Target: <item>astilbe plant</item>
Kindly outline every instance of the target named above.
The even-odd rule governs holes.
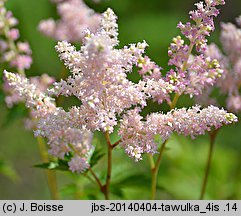
[[[117,17],[111,9],[107,9],[100,17],[98,29],[93,29],[91,25],[80,35],[68,30],[69,36],[63,29],[71,28],[71,19],[77,19],[77,16],[71,17],[71,4],[82,2],[71,0],[67,1],[57,1],[63,19],[56,24],[51,20],[51,33],[44,33],[57,39],[64,40],[56,45],[56,51],[66,67],[70,70],[71,74],[67,79],[54,83],[53,87],[46,90],[37,85],[22,74],[17,74],[5,71],[4,76],[9,88],[22,99],[30,110],[32,119],[36,124],[34,128],[34,136],[46,138],[49,146],[49,153],[60,160],[67,162],[70,170],[77,173],[90,173],[93,177],[106,199],[110,199],[110,191],[113,151],[119,145],[131,157],[136,161],[142,160],[142,156],[145,152],[150,158],[152,174],[152,198],[155,199],[157,174],[165,146],[170,136],[175,133],[193,138],[206,132],[212,133],[223,125],[232,123],[237,121],[237,117],[233,114],[212,105],[205,108],[195,105],[189,108],[175,108],[180,95],[188,94],[192,97],[201,94],[206,88],[215,84],[217,79],[222,75],[223,70],[217,60],[207,55],[207,36],[214,30],[213,17],[217,16],[219,12],[216,6],[224,4],[222,0],[207,0],[196,4],[197,9],[190,12],[190,17],[193,23],[189,22],[185,24],[179,23],[178,27],[187,40],[187,45],[180,35],[175,37],[170,45],[168,53],[170,59],[168,64],[172,67],[164,76],[161,72],[162,68],[145,55],[145,50],[148,45],[145,41],[119,48]],[[91,159],[96,147],[92,140],[95,131],[101,131],[105,135],[107,146],[107,170],[106,179],[103,184],[91,166]],[[141,113],[143,109],[147,104],[147,100],[153,100],[161,104],[166,101],[170,107],[170,111],[166,113],[150,113],[144,118]],[[79,100],[81,105],[70,107],[67,111],[56,105],[54,98],[62,95],[66,97],[74,96]],[[137,84],[131,81],[126,77],[136,66],[142,78]],[[118,127],[119,140],[114,143],[110,142],[110,137],[116,127]],[[79,51],[69,41],[81,41],[82,45]],[[74,31],[81,32],[84,27],[76,25]],[[163,142],[160,148],[156,141],[158,135]],[[84,17],[92,22],[96,22],[96,17]],[[80,13],[83,8],[74,8],[74,13]],[[152,159],[154,154],[158,154],[157,160]],[[44,31],[46,23],[39,26]],[[197,54],[192,54],[195,47]]]

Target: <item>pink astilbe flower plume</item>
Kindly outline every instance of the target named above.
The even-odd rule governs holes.
[[[61,94],[66,96],[73,95],[77,97],[81,101],[82,105],[73,109],[80,120],[79,124],[83,124],[92,131],[98,130],[107,131],[111,133],[117,123],[117,116],[121,114],[124,110],[134,105],[146,106],[146,95],[142,92],[143,82],[136,84],[127,79],[127,73],[131,72],[133,65],[137,64],[138,57],[144,50],[147,45],[145,42],[131,45],[120,49],[114,49],[118,42],[117,36],[118,34],[116,20],[117,18],[110,8],[102,15],[101,27],[95,35],[87,31],[80,51],[77,51],[74,46],[64,41],[57,44],[56,49],[59,53],[60,58],[73,74],[65,80],[55,84],[55,94]]]
[[[38,87],[33,84],[30,83],[28,79],[21,75],[12,73],[5,71],[4,70],[4,75],[6,80],[8,81],[8,84],[19,96],[23,97],[26,102],[26,106],[29,108],[33,108],[36,109],[40,108],[53,107],[51,106],[55,104],[51,103],[52,99],[44,94]]]
[[[15,27],[19,21],[13,17],[12,12],[6,10],[5,5],[4,6],[5,1],[1,0],[0,3],[0,54],[1,52],[0,59],[1,63],[6,63],[6,65],[19,73],[23,75],[23,77],[18,77],[18,79],[23,81],[24,84],[25,69],[29,69],[32,63],[32,58],[31,56],[32,52],[30,47],[27,42],[22,42],[18,41],[19,35],[19,30]],[[17,104],[26,100],[21,91],[15,91],[15,85],[11,83],[3,76],[4,83],[2,88],[6,96],[5,99],[6,105],[10,108]],[[47,92],[47,88],[54,82],[54,79],[46,74],[43,74],[39,77],[36,76],[29,79],[30,84],[35,84],[38,88],[39,92]],[[25,119],[26,125],[28,129],[36,127],[36,123],[31,116],[33,112],[30,112],[30,118]]]
[[[8,63],[12,68],[16,68],[21,74],[23,70],[28,69],[29,69],[32,63],[32,59],[31,54],[32,52],[27,42],[23,42],[17,41],[19,38],[19,31],[16,27],[17,23],[18,25],[18,20],[14,17],[11,11],[7,11],[4,4],[5,2],[6,1],[2,0],[0,2],[0,62],[3,63]]]
[[[100,14],[96,13],[85,4],[83,0],[53,0],[57,5],[57,9],[60,16],[60,19],[56,21],[51,18],[46,20],[41,21],[39,25],[39,30],[45,35],[49,37],[53,38],[57,40],[66,40],[70,42],[81,42],[84,36],[84,30],[87,28],[93,32],[95,32],[99,26],[100,22]]]
[[[37,121],[37,125],[35,127],[35,136],[42,136],[48,138],[48,143],[50,147],[49,153],[56,157],[63,159],[65,155],[72,153],[74,155],[71,159],[69,163],[70,169],[77,172],[82,172],[89,167],[88,161],[94,148],[91,144],[92,137],[92,133],[81,126],[75,127],[72,122],[72,118],[70,113],[65,111],[61,108],[55,107],[54,99],[48,96],[39,88],[35,84],[31,83],[28,79],[21,75],[8,72],[5,71],[4,74],[7,80],[9,85],[26,103],[26,107],[30,108],[32,118],[31,123],[33,120]]]
[[[131,110],[126,113],[121,121],[119,132],[122,141],[120,145],[123,147],[129,156],[135,158],[136,162],[137,161],[142,159],[141,154],[144,153],[149,153],[153,154],[157,152],[158,145],[155,141],[156,135],[159,135],[163,141],[167,140],[174,132],[178,133],[179,135],[190,136],[194,138],[199,135],[203,135],[207,131],[211,131],[212,128],[216,129],[220,127],[225,124],[229,124],[237,121],[237,117],[233,114],[226,111],[213,106],[201,109],[200,106],[194,106],[190,108],[174,109],[167,113],[153,113],[147,116],[145,119],[139,114],[140,110],[138,109]]]
[[[207,38],[214,29],[214,25],[213,18],[217,16],[219,12],[215,7],[224,3],[224,1],[207,0],[203,2],[196,3],[197,9],[190,12],[190,18],[193,23],[189,22],[185,24],[180,22],[177,27],[181,29],[182,34],[189,40],[189,44],[185,43],[181,36],[174,37],[172,42],[169,47],[168,54],[170,58],[168,65],[175,67],[166,72],[166,76],[162,76],[161,72],[161,68],[147,57],[140,56],[138,67],[140,68],[139,74],[146,80],[149,80],[149,86],[146,93],[151,95],[153,99],[160,103],[165,100],[170,104],[170,93],[175,93],[179,95],[184,94],[189,94],[191,97],[201,94],[206,87],[213,86],[218,78],[222,75],[223,71],[216,59],[211,59],[205,56],[204,53],[207,47]],[[191,53],[195,47],[198,54],[194,55]],[[158,88],[155,86],[162,86]]]

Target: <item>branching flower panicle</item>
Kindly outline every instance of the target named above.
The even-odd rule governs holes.
[[[141,68],[139,72],[145,79],[152,80],[148,82],[150,85],[147,89],[147,93],[152,95],[153,99],[160,103],[165,99],[170,105],[170,93],[176,93],[177,95],[188,94],[191,96],[201,94],[204,89],[215,84],[216,80],[222,75],[223,71],[216,59],[210,59],[209,57],[205,57],[204,53],[207,46],[207,41],[206,37],[210,35],[210,32],[214,30],[214,26],[213,17],[217,16],[219,12],[215,7],[224,3],[224,1],[215,1],[207,0],[204,2],[200,2],[196,4],[198,10],[190,11],[190,17],[193,23],[189,22],[185,24],[180,22],[177,27],[181,29],[182,34],[189,40],[189,44],[186,44],[184,40],[181,36],[174,37],[172,42],[169,47],[168,54],[170,58],[169,65],[175,67],[169,70],[163,78],[161,72],[161,68],[147,57],[140,57],[138,66]],[[195,46],[198,55],[193,55],[192,52]],[[155,86],[162,86],[159,89]]]
[[[73,74],[65,80],[55,84],[55,94],[61,94],[66,96],[73,95],[77,97],[81,101],[82,105],[74,110],[79,119],[82,119],[80,123],[84,125],[92,131],[99,130],[113,132],[114,126],[117,125],[117,115],[119,115],[126,109],[138,104],[145,107],[146,103],[145,100],[146,96],[142,91],[142,83],[135,84],[127,79],[127,73],[132,71],[133,65],[137,64],[138,59],[137,56],[143,53],[147,44],[145,42],[131,45],[122,49],[114,49],[118,42],[117,36],[118,34],[117,30],[116,17],[112,10],[108,9],[102,16],[101,28],[95,34],[87,32],[80,51],[76,51],[75,47],[66,42],[59,42],[56,48],[59,54],[60,58]]]

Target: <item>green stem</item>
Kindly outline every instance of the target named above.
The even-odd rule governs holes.
[[[205,173],[202,185],[201,193],[200,198],[200,200],[203,200],[207,185],[208,178],[211,165],[212,158],[214,146],[216,137],[218,133],[218,130],[214,130],[214,131],[209,133],[210,141],[208,156],[206,167]]]
[[[173,99],[173,100],[170,105],[170,109],[174,109],[176,106],[177,102],[179,98],[179,94],[177,93],[176,93]]]
[[[107,144],[108,157],[107,166],[107,171],[106,184],[104,186],[104,191],[105,199],[108,200],[110,199],[110,184],[112,168],[112,149],[113,149],[110,141],[110,137],[108,132],[106,132],[105,135],[106,140]]]
[[[52,199],[57,200],[59,199],[58,191],[57,186],[56,172],[52,170],[46,170],[45,172],[46,174],[48,185],[51,195]],[[37,137],[38,144],[41,158],[44,164],[49,162],[49,159],[45,143],[42,137]]]
[[[154,158],[152,154],[148,154],[149,159],[150,163],[151,170],[152,169],[156,168],[155,167],[155,163]]]
[[[95,183],[96,182],[101,192],[106,196],[105,193],[105,187],[107,186],[103,185],[102,184],[100,180],[92,169],[91,166],[88,170],[91,174],[93,176],[94,180],[91,179],[93,178],[90,178],[86,173],[85,176],[86,177],[93,183]],[[78,149],[77,151],[74,146],[70,144],[69,143],[69,147],[73,150],[76,155],[79,155]]]
[[[187,60],[183,63],[181,71],[184,72],[187,68],[188,61],[193,49],[194,45],[191,41],[190,43],[187,55],[186,59]]]
[[[62,79],[66,79],[68,76],[68,71],[66,67],[64,66],[61,71],[60,74],[60,78]],[[65,98],[64,97],[60,97],[60,96],[56,98],[56,106],[62,106],[64,103]]]
[[[158,157],[155,163],[152,155],[149,155],[151,170],[151,179],[152,177],[151,186],[151,199],[154,200],[156,199],[156,194],[157,178],[159,169],[161,160],[163,155],[163,153],[167,143],[167,139],[162,145],[160,148]]]
[[[90,167],[89,169],[90,173],[91,173],[95,180],[101,191],[102,191],[103,186],[100,181],[96,174],[94,172]]]
[[[111,146],[112,149],[119,145],[120,144],[122,140],[121,139],[117,141],[113,144]]]
[[[187,69],[188,63],[189,58],[192,52],[194,45],[191,41],[189,47],[187,54],[186,59],[183,63],[181,70],[183,72]],[[180,96],[178,93],[176,93],[173,99],[173,101],[168,105],[170,105],[170,109],[171,109],[175,108],[178,100]]]

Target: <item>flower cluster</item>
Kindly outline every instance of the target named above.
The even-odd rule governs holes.
[[[202,2],[196,3],[197,8],[198,9],[190,12],[190,18],[196,23],[194,24],[190,24],[192,23],[188,22],[184,25],[181,21],[178,25],[178,28],[180,28],[183,34],[187,38],[188,38],[191,43],[196,45],[197,51],[205,50],[206,46],[207,39],[205,37],[210,35],[210,32],[214,30],[214,26],[213,17],[216,17],[219,13],[218,9],[216,9],[216,6],[225,4],[224,0],[205,0],[205,4]]]
[[[14,18],[11,12],[6,10],[5,5],[4,6],[5,1],[2,0],[0,3],[0,37],[1,35],[0,43],[1,59],[2,63],[8,64],[8,66],[24,76],[25,76],[25,69],[29,69],[31,65],[32,61],[31,54],[32,52],[28,43],[26,42],[20,42],[16,40],[19,38],[19,30],[13,27],[19,22]],[[25,101],[25,98],[21,96],[20,92],[16,91],[14,85],[12,86],[4,76],[4,83],[2,88],[6,96],[5,101],[8,107],[11,108],[16,104],[20,103]],[[30,78],[29,82],[37,86],[40,92],[46,92],[48,87],[55,81],[51,76],[50,78],[47,74],[42,74],[39,78],[38,76]],[[25,120],[26,124],[26,128],[30,129],[35,128],[36,123],[32,114],[30,111],[30,118]]]
[[[5,71],[4,70],[4,75],[6,80],[8,83],[9,87],[25,101],[26,105],[26,107],[33,109],[37,111],[39,110],[40,111],[35,113],[38,115],[34,116],[37,118],[40,117],[50,111],[47,110],[51,110],[55,108],[55,106],[53,102],[53,99],[47,96],[43,93],[41,89],[38,88],[35,84],[31,83],[28,79],[21,75],[12,73]]]
[[[226,103],[227,109],[233,112],[237,113],[241,111],[241,96],[239,92],[241,85],[241,29],[237,27],[231,23],[221,23],[221,36],[220,40],[223,46],[224,54],[215,44],[211,44],[206,51],[205,55],[210,57],[212,59],[216,59],[220,62],[221,68],[222,66],[224,72],[222,77],[218,80],[217,85],[220,89],[222,93],[227,95],[227,99]],[[213,89],[209,88],[204,94],[197,98],[200,102],[200,100],[210,104],[217,104],[217,101],[209,96]],[[237,18],[237,23],[240,24],[240,18],[241,17]]]
[[[237,121],[237,117],[233,113],[228,113],[224,110],[213,106],[201,109],[200,106],[194,106],[188,109],[184,108],[180,109],[173,109],[169,112],[165,114],[163,113],[153,113],[149,115],[144,119],[140,114],[140,109],[135,109],[131,110],[126,113],[121,121],[119,133],[122,139],[121,146],[124,147],[128,155],[132,157],[136,160],[141,160],[141,153],[149,153],[153,154],[156,153],[158,144],[155,141],[156,135],[159,135],[163,141],[167,140],[174,132],[178,133],[179,135],[190,136],[194,138],[199,135],[203,135],[207,131],[211,131],[212,128],[216,129],[220,127],[224,124],[229,124]]]
[[[83,125],[92,131],[99,130],[110,133],[113,132],[114,127],[118,122],[118,117],[121,117],[119,134],[121,138],[120,144],[131,157],[140,160],[142,153],[149,153],[154,154],[157,150],[157,144],[154,140],[156,135],[160,135],[164,141],[174,132],[185,135],[189,135],[193,138],[221,125],[236,122],[237,118],[232,114],[213,106],[203,109],[198,106],[193,107],[187,110],[185,108],[177,110],[173,110],[166,114],[160,113],[153,113],[147,116],[145,122],[140,114],[141,110],[146,104],[146,99],[152,97],[161,103],[164,100],[170,101],[170,94],[178,85],[174,78],[175,74],[174,70],[167,75],[164,80],[161,76],[161,68],[144,55],[144,51],[147,46],[146,42],[126,46],[122,49],[116,49],[115,47],[118,43],[116,17],[110,8],[102,15],[101,28],[94,34],[87,31],[80,51],[77,50],[67,42],[59,42],[56,48],[60,55],[61,59],[73,74],[68,77],[66,81],[62,80],[58,83],[55,83],[55,88],[50,91],[55,94],[68,96],[73,95],[80,100],[82,105],[79,107],[72,107],[70,111],[72,117],[72,121],[77,125]],[[206,58],[204,63],[199,55],[193,59],[193,64],[187,64],[187,68],[191,70],[201,70],[205,77],[207,70],[217,67],[217,61]],[[126,73],[133,71],[132,70],[134,64],[141,68],[140,72],[143,76],[143,80],[136,84],[131,82],[127,78]],[[208,71],[209,76],[213,75],[214,71]]]
[[[11,67],[17,68],[19,72],[23,71],[25,69],[29,69],[31,65],[32,61],[31,54],[31,50],[28,43],[26,42],[21,42],[17,41],[19,37],[19,30],[15,27],[18,23],[17,19],[13,17],[12,12],[6,10],[4,6],[5,1],[1,0],[0,3],[0,57],[0,61],[3,63],[7,62],[6,63],[10,64]]]
[[[91,34],[87,31],[80,51],[76,51],[75,47],[66,42],[59,42],[56,48],[59,54],[60,58],[72,73],[66,80],[55,84],[55,94],[61,94],[67,96],[74,95],[81,101],[82,105],[78,108],[74,108],[76,114],[81,121],[80,123],[86,125],[87,128],[93,131],[98,130],[113,132],[114,126],[117,125],[117,116],[121,114],[124,110],[129,108],[134,105],[140,104],[145,107],[146,103],[145,100],[146,96],[142,91],[142,82],[135,84],[127,79],[127,73],[131,72],[133,65],[137,64],[139,54],[144,52],[146,42],[131,45],[122,49],[115,49],[114,46],[118,44],[116,17],[110,8],[103,14],[103,20],[101,23],[101,27],[96,34]]]
[[[145,41],[120,48],[115,47],[119,44],[117,18],[113,11],[109,9],[102,14],[98,31],[85,30],[81,48],[78,50],[67,41],[58,42],[56,49],[60,58],[72,74],[66,79],[55,83],[50,91],[48,96],[23,76],[5,72],[5,77],[8,81],[11,88],[26,100],[26,106],[31,108],[33,115],[38,121],[34,135],[46,137],[50,146],[50,154],[63,159],[67,155],[72,156],[68,166],[74,172],[82,172],[89,167],[88,160],[94,148],[91,144],[92,132],[98,130],[104,132],[108,136],[114,131],[114,127],[120,123],[119,135],[121,139],[119,143],[126,153],[137,161],[141,159],[143,153],[155,154],[159,145],[154,141],[157,134],[164,142],[175,132],[181,135],[195,137],[213,129],[217,129],[223,125],[238,121],[236,116],[216,107],[212,106],[201,109],[198,105],[190,108],[174,109],[167,113],[151,113],[144,118],[140,114],[148,99],[152,98],[160,103],[165,100],[172,105],[170,94],[174,92],[180,95],[184,93],[189,94],[199,94],[206,85],[212,85],[221,72],[217,60],[208,58],[202,54],[195,56],[190,55],[194,45],[200,53],[207,49],[205,38],[214,27],[212,19],[218,12],[215,6],[225,3],[221,0],[206,0],[206,6],[201,3],[197,4],[198,10],[191,13],[191,17],[196,23],[195,25],[187,24],[178,24],[183,33],[190,41],[190,45],[185,45],[183,40],[179,37],[174,38],[169,51],[170,59],[169,64],[174,65],[176,69],[171,69],[163,79],[161,72],[161,68],[144,55],[147,45]],[[81,105],[70,107],[67,112],[62,107],[57,107],[49,95],[60,96],[74,96],[79,99]],[[142,78],[137,84],[127,79],[127,74],[133,71],[133,66],[138,66]],[[58,1],[60,5],[78,1],[68,0],[70,1]]]
[[[169,65],[175,65],[177,73],[180,77],[179,79],[174,75],[174,79],[176,79],[183,83],[176,91],[179,95],[181,91],[186,94],[190,94],[192,96],[201,94],[204,88],[208,87],[213,85],[223,72],[217,60],[212,58],[212,60],[207,56],[203,55],[207,48],[207,41],[206,37],[210,35],[210,32],[214,30],[214,23],[213,18],[219,14],[219,11],[216,6],[225,4],[224,0],[205,0],[205,2],[200,2],[196,4],[198,10],[190,11],[190,18],[195,24],[188,22],[184,24],[180,22],[177,27],[181,29],[182,34],[190,41],[190,45],[186,45],[180,36],[173,39],[173,43],[171,43],[168,53],[170,57]],[[197,55],[191,55],[193,47],[196,47],[196,51],[201,54]]]
[[[25,100],[27,107],[31,109],[32,123],[34,119],[37,123],[37,126],[35,126],[35,136],[42,136],[48,138],[48,143],[50,147],[49,153],[55,156],[63,159],[65,155],[70,155],[72,152],[73,156],[69,162],[69,166],[72,171],[82,172],[89,167],[88,160],[93,150],[93,146],[91,145],[92,137],[92,133],[84,128],[85,127],[79,125],[76,127],[73,125],[71,113],[66,112],[61,108],[55,107],[54,99],[46,95],[40,88],[23,76],[5,71],[4,73],[5,77],[8,81],[10,87],[15,90],[18,95]]]
[[[17,20],[12,16],[11,12],[7,12],[3,5],[4,1],[1,1],[1,15],[0,20],[2,23],[1,33],[5,40],[1,40],[1,46],[3,54],[3,57],[7,55],[11,52],[13,57],[9,63],[13,68],[17,69],[20,74],[16,74],[5,71],[4,74],[4,82],[3,89],[6,95],[5,102],[10,109],[15,104],[22,102],[25,102],[26,106],[30,109],[29,117],[25,121],[25,125],[27,129],[35,130],[35,135],[38,136],[40,130],[41,132],[41,136],[46,137],[50,146],[49,153],[56,157],[63,158],[66,154],[73,155],[68,165],[73,172],[82,172],[89,167],[88,161],[94,148],[91,144],[92,138],[92,133],[82,127],[78,128],[73,127],[73,125],[68,124],[67,119],[68,114],[63,109],[55,107],[54,99],[46,95],[47,89],[55,80],[46,74],[44,74],[39,77],[31,77],[28,79],[25,77],[24,70],[31,66],[30,65],[22,67],[20,66],[25,63],[23,53],[31,55],[31,51],[29,46],[27,43],[17,42],[15,45],[15,41],[19,36],[18,29],[9,29],[17,24]],[[18,60],[20,64],[15,64]]]
[[[84,36],[84,30],[87,28],[93,32],[99,27],[100,19],[100,14],[96,13],[85,4],[83,0],[53,0],[57,5],[57,9],[60,16],[60,19],[56,21],[51,18],[40,22],[39,26],[39,30],[45,35],[49,37],[53,38],[57,40],[66,40],[72,42],[81,42]]]
[[[4,77],[4,82],[3,89],[6,95],[5,100],[6,104],[10,109],[14,105],[25,101],[25,99],[19,95],[19,92],[14,92],[14,88],[12,88],[9,84],[8,80]],[[53,77],[49,77],[47,74],[43,74],[40,76],[30,77],[29,80],[30,84],[35,84],[33,85],[38,86],[38,89],[42,92],[47,92],[48,87],[50,87],[50,85],[54,83],[55,79]]]
[[[146,93],[151,95],[153,99],[160,103],[165,99],[170,105],[170,93],[175,93],[179,95],[184,94],[188,94],[191,96],[201,94],[206,87],[214,85],[217,79],[221,76],[223,71],[216,59],[211,59],[205,56],[204,53],[207,47],[207,41],[206,36],[209,36],[210,32],[214,30],[213,17],[217,16],[219,12],[215,7],[224,3],[224,1],[211,0],[207,0],[204,2],[200,2],[196,4],[198,10],[190,11],[190,17],[194,24],[188,23],[184,24],[180,22],[177,27],[181,29],[182,34],[189,40],[189,45],[185,44],[184,40],[180,36],[174,37],[172,42],[169,47],[168,54],[170,58],[169,65],[176,67],[167,72],[165,77],[162,77],[161,72],[161,68],[158,66],[146,56],[144,57],[140,57],[138,66],[140,67],[139,73],[147,80],[149,80],[149,86]],[[192,55],[192,53],[194,46],[199,54],[197,55]]]
[[[50,147],[49,153],[54,156],[63,159],[67,155],[74,154],[69,163],[69,167],[71,171],[76,172],[82,172],[90,167],[88,161],[94,149],[95,148],[91,145],[92,139],[92,133],[81,125],[74,125],[72,119],[71,112],[66,112],[61,108],[55,108],[54,112],[49,112],[44,116],[42,116],[38,122],[37,129],[35,132],[35,136],[42,136],[48,138],[48,143]]]

